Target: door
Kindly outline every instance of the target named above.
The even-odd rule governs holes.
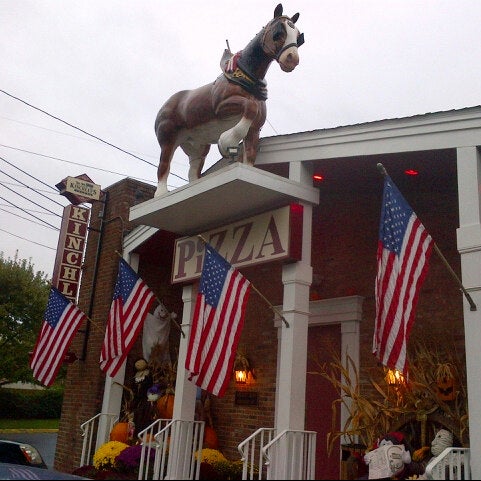
[[[317,431],[316,454],[316,479],[333,480],[340,479],[340,443],[336,442],[328,456],[327,435],[332,429],[332,402],[339,398],[339,394],[329,381],[316,374],[309,374],[313,372],[319,372],[319,363],[332,361],[332,355],[333,349],[340,357],[341,353],[341,327],[339,323],[334,325],[314,326],[308,329],[308,349],[306,389],[306,430]],[[339,406],[337,406],[337,429],[339,429]]]

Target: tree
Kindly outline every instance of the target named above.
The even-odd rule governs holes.
[[[46,274],[40,271],[34,272],[33,264],[25,259],[11,258],[6,259],[0,251],[0,380],[33,382],[32,372],[29,366],[29,352],[33,351],[47,303],[50,289]]]

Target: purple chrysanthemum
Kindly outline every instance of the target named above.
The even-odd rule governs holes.
[[[138,444],[138,445],[131,446],[122,451],[116,458],[116,462],[120,465],[124,467],[129,470],[138,469],[140,465],[141,454],[142,450],[142,445]],[[152,461],[155,456],[155,450],[150,450],[150,457]]]

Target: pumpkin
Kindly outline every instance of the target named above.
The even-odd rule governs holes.
[[[437,393],[437,397],[442,401],[453,401],[456,397],[456,390],[457,388],[455,375],[453,366],[449,363],[442,363],[438,364],[436,369],[435,374]]]
[[[219,448],[219,444],[218,440],[217,435],[213,427],[206,425],[204,429],[204,434],[203,447],[206,448],[213,449],[217,449]]]
[[[446,378],[438,379],[436,382],[437,393],[437,397],[442,401],[453,401],[456,397],[456,382],[454,378],[448,377],[450,378]]]
[[[117,441],[128,444],[127,443],[129,434],[129,426],[128,422],[117,422],[112,428],[109,438],[110,441]]]
[[[175,398],[174,394],[170,392],[166,392],[164,395],[157,400],[157,405],[158,417],[161,419],[172,419],[173,417],[174,400]]]

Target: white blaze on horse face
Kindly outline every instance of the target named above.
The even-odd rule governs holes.
[[[300,32],[290,21],[284,23],[287,32],[285,43],[284,41],[284,46],[291,45],[290,47],[283,51],[279,57],[278,62],[280,66],[283,71],[288,72],[292,71],[298,65],[299,61],[298,49],[297,44],[297,39]]]

